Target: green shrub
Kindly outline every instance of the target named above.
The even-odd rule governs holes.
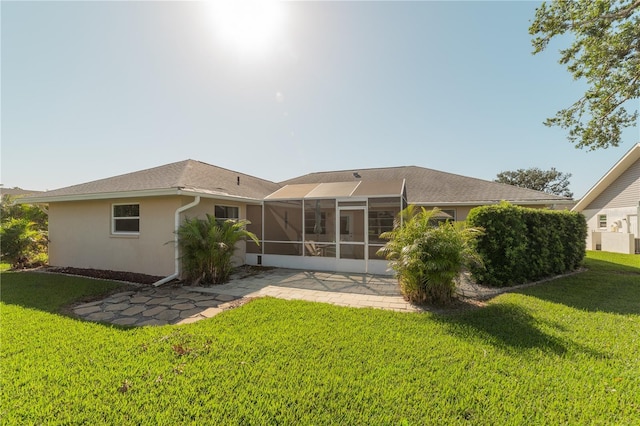
[[[485,232],[477,241],[477,250],[484,263],[484,268],[471,269],[474,277],[480,283],[495,286],[505,286],[518,284],[573,270],[579,266],[585,255],[586,221],[583,215],[575,212],[534,209],[521,207],[504,202],[497,205],[473,208],[467,218],[470,225],[484,228]]]
[[[565,253],[561,238],[562,233],[558,231],[563,221],[557,219],[553,211],[546,210],[522,209],[523,212],[522,217],[527,228],[527,251],[526,276],[527,280],[535,280],[553,274],[558,274],[565,271]]]
[[[498,286],[506,282],[522,283],[526,281],[526,268],[523,261],[526,257],[528,248],[526,242],[527,227],[523,220],[521,209],[505,202],[497,205],[481,207],[472,209],[467,218],[467,222],[472,226],[482,227],[485,232],[476,242],[476,249],[483,261],[484,268],[471,267],[475,280],[484,284]]]
[[[24,204],[16,204],[15,202],[16,198],[8,195],[3,195],[0,201],[0,216],[3,222],[13,218],[18,219],[26,219],[35,223],[35,228],[42,231],[46,231],[48,227],[48,213],[36,205]]]
[[[11,264],[11,267],[15,268],[39,266],[47,263],[47,239],[46,232],[37,228],[37,223],[26,218],[9,218],[2,221],[0,228],[0,251],[2,256],[2,260]]]
[[[213,216],[207,214],[205,219],[188,219],[178,228],[178,243],[182,251],[182,260],[186,279],[195,283],[219,284],[227,281],[233,269],[232,257],[238,241],[249,238],[258,244],[258,239],[254,234],[246,230],[245,226],[251,222],[244,220],[233,220],[219,221]]]
[[[13,268],[40,266],[48,262],[47,248],[48,244],[47,234],[48,224],[48,214],[39,207],[27,204],[16,204],[14,197],[4,195],[0,201],[0,215],[1,219],[0,230],[0,252],[3,262],[9,263]]]
[[[378,253],[386,257],[396,272],[402,293],[407,300],[414,303],[429,303],[444,304],[452,301],[455,291],[455,280],[465,266],[480,261],[473,248],[472,240],[482,231],[476,228],[469,228],[463,222],[438,224],[433,220],[440,210],[436,209],[429,211],[424,208],[418,209],[414,206],[409,206],[399,214],[393,230],[382,234],[381,238],[390,240]]]
[[[586,245],[585,241],[587,236],[588,228],[585,217],[581,213],[565,211],[557,212],[563,220],[560,223],[559,228],[560,238],[563,243],[565,254],[565,267],[569,270],[573,270],[579,267],[586,255]]]

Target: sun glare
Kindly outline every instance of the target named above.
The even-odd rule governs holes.
[[[264,54],[275,48],[283,31],[283,26],[285,19],[285,12],[283,3],[279,1],[266,0],[248,1],[243,0],[229,1],[214,1],[209,3],[214,30],[218,38],[223,45],[238,54],[255,56]]]

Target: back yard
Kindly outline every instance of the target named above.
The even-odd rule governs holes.
[[[310,302],[259,299],[215,317],[189,325],[124,329],[76,320],[60,314],[70,302],[114,289],[118,284],[69,277],[7,272],[2,274],[0,373],[0,423],[5,424],[294,424],[640,424],[640,257],[591,252],[585,262],[589,271],[494,298],[484,308],[445,315],[345,308]]]

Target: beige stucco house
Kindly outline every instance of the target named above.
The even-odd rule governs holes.
[[[50,191],[25,198],[18,202],[47,203],[49,214],[49,261],[51,265],[135,272],[160,276],[170,276],[179,272],[177,247],[174,243],[177,226],[187,217],[203,216],[208,213],[221,217],[235,218],[246,217],[247,205],[260,205],[264,197],[279,188],[278,184],[244,174],[191,160],[187,160],[150,169]],[[244,244],[236,251],[240,259],[244,260]]]
[[[587,249],[631,254],[640,252],[640,179],[640,142],[627,152],[582,198],[573,208],[573,211],[582,212],[586,218],[588,226]]]
[[[180,276],[180,254],[175,243],[175,230],[186,217],[202,217],[207,213],[222,219],[249,219],[251,223],[248,228],[258,236],[261,244],[241,243],[236,253],[238,264],[244,264],[349,272],[389,273],[386,261],[375,254],[384,242],[378,237],[381,233],[392,228],[394,216],[408,204],[442,208],[443,219],[464,220],[472,207],[505,201],[533,207],[550,207],[574,203],[569,199],[503,184],[412,166],[313,173],[278,183],[192,160],[187,160],[158,167],[32,195],[21,200],[26,203],[47,203],[49,208],[50,265],[125,271],[168,277],[163,282]]]

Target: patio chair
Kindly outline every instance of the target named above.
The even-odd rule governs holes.
[[[323,250],[322,248],[317,246],[314,240],[306,240],[304,243],[305,247],[309,256],[323,256]]]

